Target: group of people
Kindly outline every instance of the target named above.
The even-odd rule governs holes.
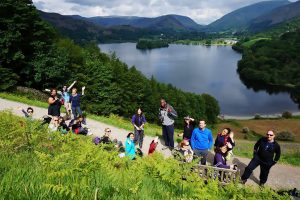
[[[196,157],[201,159],[199,164],[206,165],[208,155],[214,143],[214,152],[215,152],[213,164],[216,167],[236,170],[238,165],[228,165],[227,163],[233,155],[232,151],[235,145],[234,134],[230,128],[225,128],[219,133],[214,142],[212,132],[208,127],[207,129],[205,120],[199,120],[199,126],[196,128],[196,120],[188,116],[184,118],[184,126],[182,136],[183,141],[179,143],[179,151],[184,157],[184,162],[191,162]],[[62,133],[66,133],[71,130],[77,134],[89,135],[90,130],[82,125],[86,124],[80,106],[80,98],[84,93],[85,87],[82,88],[82,93],[78,95],[77,89],[73,87],[76,82],[75,80],[68,88],[65,85],[60,93],[55,89],[50,90],[48,113],[50,117],[49,130],[58,131]],[[266,183],[270,169],[273,165],[277,163],[280,158],[280,146],[275,140],[275,131],[269,130],[266,137],[261,138],[254,146],[254,155],[252,159],[241,177],[244,184],[258,165],[261,169],[260,176],[260,186]],[[133,132],[128,133],[124,147],[122,142],[112,138],[110,129],[106,128],[102,137],[95,137],[93,140],[95,144],[112,144],[120,152],[119,157],[127,156],[134,160],[137,155],[142,156],[143,154],[141,150],[143,146],[144,132],[144,127],[146,123],[146,119],[140,107],[132,117],[131,121],[133,128]],[[161,99],[158,115],[162,125],[162,134],[165,144],[162,150],[169,149],[174,150],[174,122],[178,115],[174,108],[167,103],[165,99]],[[154,137],[149,147],[148,154],[154,153],[158,144],[158,137]],[[34,110],[30,107],[25,111],[23,108],[22,111],[27,118],[31,118]],[[66,112],[66,117],[60,116],[60,105],[64,105]],[[70,118],[72,112],[73,117],[68,126],[65,121]],[[72,94],[68,93],[72,87]],[[59,93],[62,98],[57,98]],[[139,148],[136,147],[138,144]]]
[[[200,157],[200,164],[205,165],[207,160],[207,156],[213,145],[213,140],[212,131],[206,127],[206,123],[205,120],[199,120],[199,127],[196,127],[196,120],[188,116],[184,118],[184,127],[182,135],[183,140],[179,145],[179,150],[184,156],[186,162],[191,162],[194,157]],[[258,140],[254,147],[254,154],[252,159],[246,168],[241,178],[243,184],[245,184],[255,168],[260,166],[260,185],[262,186],[266,183],[271,167],[277,163],[280,158],[281,151],[280,146],[275,139],[275,133],[273,130],[269,130],[266,136]],[[215,152],[213,164],[216,167],[231,169],[236,170],[238,165],[228,165],[227,163],[233,155],[232,150],[235,146],[234,135],[230,128],[224,128],[217,136],[214,143],[214,152]],[[169,148],[170,150],[174,149],[174,121],[177,117],[177,113],[174,108],[165,101],[165,99],[160,99],[159,118],[162,124],[162,134],[165,141],[165,146],[162,150]]]

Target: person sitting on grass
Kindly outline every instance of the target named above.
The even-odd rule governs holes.
[[[53,132],[58,130],[59,124],[59,118],[55,116],[53,117],[52,117],[51,121],[48,127],[52,132],[53,130]]]
[[[34,112],[34,111],[32,107],[28,107],[26,110],[26,111],[20,107],[17,107],[17,110],[21,110],[25,117],[27,118],[31,118],[31,120]]]
[[[59,123],[58,130],[63,134],[69,133],[67,132],[70,131],[70,129],[65,122],[64,118],[63,117],[59,117],[59,121],[58,121]]]
[[[129,157],[133,160],[136,159],[136,150],[134,142],[134,135],[131,131],[127,136],[127,138],[125,142],[125,155]]]
[[[86,135],[90,135],[89,130],[87,127],[83,127],[82,124],[86,125],[85,120],[85,118],[81,115],[79,115],[74,121],[74,119],[70,121],[69,126],[70,127],[71,127],[72,132],[76,134]]]
[[[188,140],[184,140],[180,143],[180,147],[179,151],[184,157],[184,161],[187,162],[192,162],[193,158],[193,155],[194,153],[190,145]]]

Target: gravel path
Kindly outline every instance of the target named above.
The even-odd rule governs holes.
[[[279,189],[284,188],[289,189],[296,188],[300,189],[300,167],[289,166],[289,165],[278,164],[271,168],[268,181],[266,184],[267,185],[275,189]],[[129,131],[111,126],[91,119],[87,119],[87,126],[91,129],[94,136],[101,136],[103,133],[105,128],[109,127],[112,131],[112,137],[122,141],[124,143],[126,136]],[[0,98],[0,110],[5,110],[10,109],[15,115],[23,116],[22,112],[15,108],[20,107],[26,109],[29,105],[17,102],[6,100]],[[241,170],[242,174],[245,168],[251,159],[238,157],[234,157],[232,162],[237,164]],[[31,106],[34,110],[34,118],[40,119],[47,113],[47,109]],[[250,184],[255,185],[259,182],[259,168],[257,168],[246,184]],[[144,138],[143,149],[142,149],[146,156],[150,144],[154,137],[146,136]],[[163,144],[162,146],[163,141],[160,141],[156,150],[160,152],[166,157],[172,156],[170,150],[162,150]],[[208,160],[209,162],[213,162],[213,153],[210,153]],[[147,131],[147,126],[144,130]]]

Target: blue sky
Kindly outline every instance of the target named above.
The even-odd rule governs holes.
[[[34,5],[39,9],[48,12],[54,12],[66,15],[71,15],[75,14],[87,17],[98,16],[120,15],[123,16],[136,16],[155,17],[168,14],[176,14],[188,16],[200,24],[208,24],[228,13],[234,10],[254,3],[261,2],[261,0],[104,0],[106,1],[100,0],[33,0]]]

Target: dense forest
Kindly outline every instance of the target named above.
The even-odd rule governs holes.
[[[259,40],[249,48],[244,50],[243,56],[242,60],[238,62],[238,71],[242,79],[253,82],[260,83],[266,85],[275,85],[293,87],[300,88],[300,56],[299,52],[300,46],[300,31],[284,33],[280,38],[276,38],[268,40]]]
[[[69,39],[63,38],[59,36],[52,26],[40,19],[38,12],[30,0],[6,0],[0,3],[0,61],[0,82],[1,90],[12,90],[16,85],[20,85],[38,89],[42,89],[54,87],[60,88],[77,80],[77,88],[86,85],[86,94],[83,100],[83,109],[90,113],[105,115],[112,113],[127,117],[131,116],[140,105],[142,107],[149,121],[156,121],[160,98],[165,98],[176,109],[179,114],[179,119],[181,122],[183,116],[190,115],[197,119],[201,118],[205,118],[210,122],[215,122],[220,109],[218,103],[214,98],[207,94],[199,95],[182,91],[170,85],[158,83],[153,77],[149,80],[134,67],[129,67],[118,59],[115,55],[108,55],[100,52],[98,47],[94,44],[88,44],[83,47],[77,45]]]

